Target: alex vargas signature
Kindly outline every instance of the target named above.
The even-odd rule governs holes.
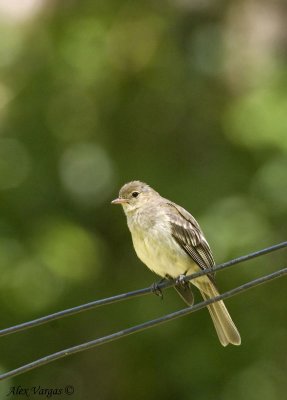
[[[6,395],[6,397],[17,396],[24,396],[28,398],[32,396],[43,396],[47,398],[51,398],[53,396],[61,395],[65,394],[68,395],[72,395],[74,392],[74,387],[71,385],[66,385],[65,387],[59,388],[46,388],[39,386],[23,387],[20,385],[16,386],[10,386],[9,391]]]

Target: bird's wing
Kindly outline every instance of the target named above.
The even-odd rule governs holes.
[[[199,225],[193,216],[183,208],[171,202],[168,202],[167,207],[169,207],[171,211],[169,214],[172,235],[177,242],[193,260],[201,269],[212,268],[215,264],[210,247],[203,234]],[[213,274],[208,274],[209,278],[213,278]]]

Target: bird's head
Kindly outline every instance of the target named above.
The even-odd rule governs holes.
[[[121,204],[126,214],[134,211],[141,207],[145,206],[154,196],[159,196],[159,194],[147,184],[140,181],[133,181],[128,183],[127,183],[121,188],[119,193],[119,197],[112,201],[112,204]]]

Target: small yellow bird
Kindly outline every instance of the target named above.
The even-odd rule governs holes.
[[[112,200],[112,204],[121,204],[126,215],[129,229],[131,233],[133,244],[136,252],[141,261],[150,269],[163,278],[170,278],[177,279],[184,275],[188,275],[207,268],[212,268],[215,264],[210,248],[197,221],[188,211],[163,197],[148,185],[139,181],[133,181],[124,185],[120,190],[118,199]],[[222,300],[208,306],[209,311],[221,344],[225,346],[229,344],[240,345],[241,341],[240,335]],[[191,281],[200,291],[205,300],[220,295],[215,285],[214,274],[209,274],[197,278]],[[193,305],[193,297],[189,282],[174,286],[181,296],[188,305]]]

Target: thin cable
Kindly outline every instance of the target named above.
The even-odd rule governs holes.
[[[228,298],[271,280],[275,279],[287,274],[287,268],[283,268],[283,269],[253,280],[226,292],[211,299],[198,303],[192,307],[188,307],[161,317],[117,332],[73,347],[60,351],[44,357],[8,372],[0,375],[0,381],[9,378],[16,376],[54,361],[82,351],[90,349],[101,345],[127,336],[153,327],[186,315],[199,310],[214,302]]]
[[[140,296],[151,294],[154,290],[150,287],[145,288],[121,294],[103,299],[97,300],[68,309],[57,312],[26,322],[7,328],[0,330],[0,337],[4,336],[28,329],[58,319],[79,313],[83,311],[93,309],[102,306]],[[212,268],[200,271],[185,277],[184,280],[191,280],[197,277],[213,272],[219,271],[237,264],[278,250],[287,247],[287,242],[283,242],[266,248],[228,261]],[[175,285],[175,280],[171,280],[158,284],[158,288],[161,290],[168,288]]]
[[[200,276],[205,275],[211,272],[216,272],[232,266],[249,260],[278,250],[287,247],[287,241],[280,243],[252,253],[236,258],[224,263],[222,263],[217,266],[197,272],[185,277],[185,281],[189,280],[194,279]]]

